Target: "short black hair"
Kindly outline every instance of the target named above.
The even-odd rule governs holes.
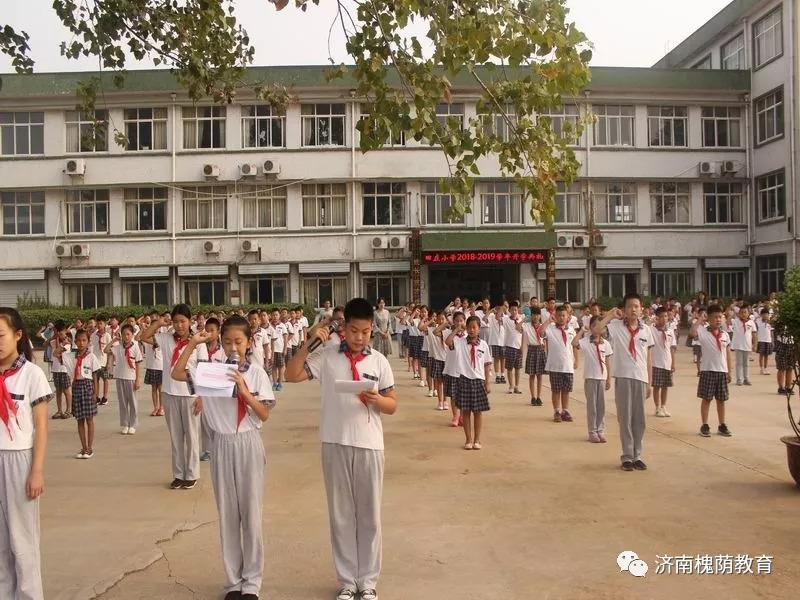
[[[557,306],[555,310],[556,314],[558,312],[567,312],[567,306],[563,304]]]
[[[480,326],[480,318],[476,316],[472,315],[474,316],[470,316],[466,321],[467,326],[474,322],[478,323]]]
[[[556,300],[556,298],[551,296],[546,299],[547,304],[548,303],[552,301],[553,302],[557,301]]]
[[[131,314],[128,314],[125,318],[126,320],[130,318],[132,318],[136,319],[135,315]]]
[[[635,292],[630,292],[623,297],[622,302],[622,307],[626,307],[628,303],[628,301],[633,300],[638,300],[641,304],[641,298],[639,294]]]
[[[120,332],[128,330],[132,332],[130,333],[135,333],[135,330],[133,326],[127,323],[124,323],[120,328]]]
[[[531,316],[538,315],[540,316],[541,314],[541,308],[539,307],[532,307],[530,308]]]
[[[750,304],[744,301],[740,307],[740,310],[746,309],[750,309]]]
[[[95,321],[98,322],[108,322],[109,319],[108,319],[107,315],[103,314],[97,314],[99,315],[95,316]]]
[[[84,336],[86,337],[88,342],[89,336],[89,332],[85,329],[80,329],[78,330],[77,330],[74,337],[74,342],[75,340],[76,342],[79,337]]]
[[[762,308],[760,312],[761,315],[768,314],[769,314],[769,309],[765,307],[766,308]]]
[[[594,324],[602,319],[602,317],[598,315],[595,315],[590,318],[589,325],[591,329]]]
[[[221,329],[221,335],[224,335],[227,330],[233,328],[240,328],[243,333],[248,337],[250,336],[250,325],[245,317],[238,315],[233,315],[226,319]]]
[[[519,307],[519,302],[515,300],[510,302],[509,307]]]
[[[66,329],[67,329],[67,325],[65,321],[63,320],[59,319],[54,322],[54,327],[56,331],[62,331]]]
[[[344,314],[345,322],[349,322],[353,320],[372,320],[374,317],[374,310],[371,302],[363,298],[353,298],[344,306]]]
[[[213,317],[207,319],[205,324],[206,328],[210,327],[211,326],[216,326],[218,329],[220,326],[220,322],[217,318]]]
[[[453,313],[453,320],[454,322],[456,318],[460,316],[460,317],[464,318],[465,317],[465,313],[461,311],[460,311]]]
[[[303,311],[303,307],[298,305],[296,306],[295,306],[293,310],[296,311]]]
[[[251,309],[247,314],[248,317],[253,315],[260,316],[260,314],[258,310],[256,309]]]
[[[659,316],[666,313],[667,311],[667,309],[665,307],[661,306],[657,308],[654,313],[655,316]]]
[[[173,320],[176,316],[183,316],[189,320],[191,320],[192,316],[191,310],[188,304],[176,304],[173,308],[170,314]]]
[[[713,304],[708,307],[707,312],[706,310],[708,316],[715,314],[722,314],[723,310],[721,306],[717,304]]]

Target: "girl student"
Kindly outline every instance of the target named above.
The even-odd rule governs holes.
[[[420,380],[419,387],[425,387],[425,382],[422,380],[420,370],[420,360],[422,357],[422,338],[419,326],[422,320],[421,311],[421,306],[413,309],[409,323],[409,361],[413,374],[413,379]]]
[[[266,421],[275,402],[272,384],[262,365],[249,361],[251,334],[250,324],[245,317],[233,316],[225,321],[220,332],[224,353],[229,357],[239,356],[235,368],[230,371],[230,377],[235,383],[235,395],[229,398],[221,397],[196,398],[193,403],[194,413],[202,412],[212,435],[210,471],[219,517],[222,554],[226,581],[225,586],[226,600],[257,600],[262,582],[264,561],[262,513],[266,456],[260,432],[262,422]],[[177,382],[186,382],[189,377],[195,378],[197,360],[192,359],[203,345],[214,346],[216,341],[208,334],[209,322],[205,331],[195,334],[184,347],[170,374]]]
[[[89,334],[84,330],[79,330],[75,335],[74,343],[75,351],[66,352],[63,346],[54,348],[54,359],[62,361],[72,379],[72,414],[76,418],[79,438],[81,443],[81,449],[74,458],[81,459],[89,459],[94,456],[93,445],[95,430],[94,418],[97,414],[99,373],[102,368],[99,359],[89,350]]]
[[[463,312],[457,312],[453,314],[453,324],[441,330],[440,335],[445,345],[446,352],[443,372],[444,386],[444,395],[445,399],[449,397],[451,401],[450,405],[452,413],[451,427],[458,427],[462,425],[462,421],[457,403],[457,387],[460,376],[460,372],[457,354],[451,349],[447,345],[446,341],[454,331],[457,338],[463,338],[465,335],[465,316]]]
[[[199,467],[200,445],[200,424],[199,413],[194,410],[196,395],[184,380],[175,379],[172,374],[182,352],[190,343],[191,312],[187,304],[177,304],[173,309],[168,319],[163,316],[153,322],[140,336],[140,341],[147,343],[155,340],[162,350],[163,398],[166,420],[170,435],[171,445],[173,481],[169,484],[170,489],[191,489],[195,487],[200,471]],[[193,348],[192,361],[207,360],[205,345]],[[168,327],[171,321],[173,332],[157,333],[160,327]]]
[[[544,405],[541,396],[543,376],[547,359],[546,344],[546,338],[542,335],[541,310],[538,306],[530,307],[530,321],[523,323],[523,352],[526,356],[525,371],[529,378],[529,388],[531,396],[530,402],[532,406],[540,407]]]
[[[54,419],[66,419],[71,417],[72,403],[70,374],[63,362],[63,357],[56,360],[54,357],[51,365],[51,372],[53,376],[53,383],[55,390],[57,406],[57,412],[51,417]],[[53,338],[48,342],[54,356],[56,347],[60,345],[66,353],[72,349],[72,344],[69,335],[66,322],[62,320],[57,320],[54,325],[55,331]]]
[[[482,413],[490,410],[488,395],[490,391],[489,377],[493,359],[488,344],[479,338],[480,328],[480,319],[476,316],[471,316],[466,321],[466,337],[457,335],[463,332],[462,325],[452,332],[446,341],[446,345],[456,352],[461,375],[458,382],[457,403],[461,412],[465,436],[464,450],[480,450],[482,446],[480,439],[482,428]]]
[[[48,402],[54,398],[44,371],[32,362],[32,350],[19,313],[13,308],[1,307],[0,312],[0,416],[3,422],[0,427],[0,499],[3,517],[0,521],[0,535],[3,540],[3,559],[0,563],[0,598],[34,600],[43,600],[40,557],[39,499],[44,489],[43,472],[47,440]]]
[[[422,378],[429,390],[425,395],[431,398],[436,395],[432,378],[432,369],[433,361],[432,352],[430,348],[430,340],[429,331],[435,327],[436,311],[431,311],[419,325],[419,330],[423,337],[422,348],[422,357],[420,360],[420,369]],[[424,368],[424,375],[421,373]]]
[[[438,401],[437,410],[446,411],[449,409],[444,394],[444,369],[447,350],[444,344],[441,331],[448,323],[444,310],[436,316],[435,320],[428,329],[428,344],[431,355],[431,366],[430,373],[432,384],[432,389],[437,397]]]
[[[158,322],[159,318],[159,314],[155,312],[150,315],[149,320],[140,320],[140,332],[137,337],[144,349],[145,363],[145,370],[144,383],[151,386],[151,394],[153,409],[149,416],[164,416],[164,410],[162,402],[162,397],[163,361],[161,349],[155,339],[148,342],[141,341],[141,332],[145,330],[154,322]]]
[[[114,339],[106,346],[105,351],[109,356],[109,363],[108,368],[112,370],[116,385],[117,397],[119,406],[121,435],[135,435],[139,422],[137,393],[141,386],[140,377],[141,364],[143,359],[139,345],[134,342],[134,329],[132,325],[126,323],[120,327]]]

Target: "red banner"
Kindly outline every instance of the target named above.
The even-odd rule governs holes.
[[[545,262],[547,258],[547,252],[543,250],[505,250],[451,251],[438,250],[434,251],[422,251],[422,263],[435,265],[450,264],[456,265],[463,264],[507,264],[538,263]]]

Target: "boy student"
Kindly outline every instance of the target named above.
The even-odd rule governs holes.
[[[371,303],[362,297],[348,301],[344,311],[343,343],[338,346],[330,345],[310,354],[305,345],[289,363],[286,372],[287,381],[295,383],[311,379],[320,381],[322,388],[322,416],[320,432],[324,481],[327,494],[334,563],[341,588],[336,596],[337,600],[377,600],[376,588],[381,566],[381,531],[380,510],[384,465],[384,444],[381,414],[393,414],[397,407],[393,373],[387,358],[369,346],[372,335],[374,311]],[[367,380],[374,383],[372,388],[359,394],[337,392],[336,383],[340,380]],[[328,339],[328,327],[320,326],[309,331],[309,341],[316,338],[324,342]]]
[[[98,360],[101,367],[99,376],[102,381],[102,396],[98,397],[97,404],[99,406],[108,405],[108,399],[109,380],[110,374],[107,370],[107,356],[105,349],[112,340],[112,336],[107,329],[107,317],[100,315],[95,318],[96,326],[96,330],[90,336],[90,351]]]
[[[710,428],[708,424],[709,407],[712,399],[716,400],[716,404],[719,422],[718,433],[723,436],[728,437],[732,435],[725,422],[725,403],[729,397],[728,385],[731,380],[729,368],[731,349],[730,337],[722,330],[723,312],[721,307],[717,305],[710,305],[707,310],[706,316],[692,326],[690,335],[697,338],[702,347],[701,370],[700,379],[698,383],[697,395],[701,400],[701,413],[702,423],[699,435],[710,438]]]
[[[207,360],[210,362],[223,363],[227,362],[227,357],[220,341],[220,323],[217,318],[211,317],[204,323],[204,331],[197,333],[204,333],[205,345],[207,353]],[[206,418],[206,413],[202,412],[200,417],[201,423],[201,447],[200,462],[206,462],[210,460],[212,443],[211,431]],[[264,368],[263,363],[253,362],[251,352],[245,352],[244,356],[246,360],[251,353],[250,362]],[[253,329],[248,318],[248,325]],[[263,330],[260,330],[262,334],[266,335]],[[250,342],[252,345],[252,338]]]
[[[484,315],[484,320],[488,325],[488,344],[491,349],[496,384],[506,383],[504,352],[505,342],[505,330],[503,326],[504,306],[500,305],[495,307],[493,312]]]
[[[144,349],[145,363],[145,372],[144,383],[151,386],[151,397],[153,406],[153,410],[149,416],[164,416],[164,410],[162,402],[162,397],[163,361],[160,346],[153,340],[150,342],[140,342]],[[154,321],[158,321],[159,317],[159,313],[154,311],[150,316],[140,318],[140,332],[148,328]],[[135,337],[139,339],[140,333]]]
[[[52,419],[66,419],[71,417],[72,403],[70,374],[64,362],[63,357],[58,359],[54,358],[52,362],[51,369],[55,391],[57,404],[57,411],[52,417]],[[68,332],[66,324],[63,320],[56,320],[54,324],[54,334],[48,343],[52,349],[54,356],[56,347],[61,347],[63,352],[69,352],[72,348],[71,340],[68,336]],[[62,394],[64,398],[63,411],[62,408]]]
[[[577,358],[573,350],[573,342],[577,332],[568,327],[569,315],[566,307],[561,305],[552,312],[553,320],[544,325],[548,351],[545,369],[549,374],[550,385],[552,393],[552,403],[554,411],[553,422],[572,422],[573,418],[568,410],[569,400],[569,395],[573,388],[574,371],[577,366]]]
[[[504,355],[506,371],[508,375],[508,389],[507,393],[520,394],[522,393],[519,388],[520,374],[522,367],[522,336],[523,328],[519,305],[518,301],[511,301],[509,308],[509,314],[503,316],[502,324],[504,329]]]
[[[302,306],[296,306],[294,310],[296,320],[299,324],[300,334],[300,345],[305,344],[308,335],[309,323],[307,318],[304,313]]]
[[[643,325],[640,320],[642,309],[641,298],[635,293],[629,293],[623,298],[622,309],[610,310],[602,320],[595,323],[591,333],[600,336],[607,327],[615,359],[615,398],[622,450],[621,467],[623,471],[644,470],[648,467],[641,459],[643,438],[645,430],[645,402],[652,392],[651,350],[654,345],[651,330]]]
[[[775,357],[778,388],[778,394],[787,395],[785,394],[793,395],[793,389],[792,391],[794,367],[797,361],[794,341],[792,337],[784,332],[775,334]]]
[[[749,358],[753,348],[754,342],[757,338],[757,329],[755,323],[750,318],[750,305],[742,302],[737,311],[735,304],[728,313],[728,325],[727,330],[731,338],[731,349],[735,352],[736,372],[736,385],[751,385],[749,378]]]
[[[654,313],[654,324],[649,326],[654,343],[652,350],[652,379],[653,397],[655,405],[655,417],[670,417],[671,415],[666,407],[668,389],[673,386],[673,375],[675,371],[675,362],[674,357],[677,345],[674,332],[669,326],[669,311],[663,306],[659,306]]]
[[[606,443],[605,430],[605,392],[610,390],[611,372],[612,368],[611,359],[613,351],[610,343],[600,335],[586,334],[594,324],[600,320],[600,316],[592,316],[588,328],[582,328],[573,343],[574,347],[583,351],[584,359],[584,388],[587,404],[588,441],[592,443]]]
[[[250,326],[250,341],[248,357],[251,362],[264,368],[269,351],[268,346],[272,343],[268,335],[261,327],[261,320],[259,310],[252,309],[247,315],[247,319]],[[212,343],[215,343],[217,348],[221,350],[217,336],[213,336]],[[218,325],[217,332],[220,330]]]
[[[773,352],[772,326],[770,322],[770,309],[765,307],[760,310],[760,317],[756,322],[759,359],[760,373],[763,375],[770,375],[767,369],[769,357]]]
[[[143,358],[139,345],[134,342],[134,327],[127,323],[120,327],[119,336],[105,347],[105,351],[110,357],[109,369],[113,369],[119,407],[121,435],[134,435],[138,426],[138,403],[136,395],[141,386],[140,379],[140,369]]]
[[[529,388],[531,396],[530,404],[537,407],[544,406],[540,396],[542,387],[542,381],[545,370],[547,356],[545,346],[545,340],[542,335],[541,328],[541,309],[537,306],[531,306],[530,311],[530,322],[523,323],[523,350],[526,354],[525,371],[529,378]]]
[[[272,386],[275,392],[283,389],[282,382],[285,376],[286,354],[288,350],[288,331],[285,325],[281,321],[280,312],[277,308],[272,311],[272,319],[271,323],[272,331],[272,341],[271,345],[272,365],[273,370],[272,379]]]

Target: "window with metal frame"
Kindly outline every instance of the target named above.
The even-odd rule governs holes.
[[[754,63],[755,68],[759,68],[768,62],[779,56],[783,53],[783,35],[782,12],[782,4],[753,24],[753,41]]]
[[[228,303],[228,283],[227,278],[206,278],[198,279],[192,278],[190,279],[183,279],[184,302],[191,306],[200,305],[222,305]]]
[[[556,297],[560,302],[581,303],[584,298],[584,279],[556,279]]]
[[[165,106],[155,108],[136,108],[124,110],[124,124],[127,141],[126,146],[127,151],[165,150],[167,146],[167,120],[168,110]]]
[[[558,184],[555,200],[555,206],[554,223],[563,224],[582,224],[582,198],[581,185],[577,182],[567,185],[563,182]]]
[[[597,293],[599,297],[622,298],[627,294],[637,291],[639,274],[638,272],[615,272],[613,273],[598,273],[596,277],[597,289]]]
[[[86,189],[82,190],[67,190],[67,229],[69,234],[80,233],[108,233],[109,207],[109,189]]]
[[[771,91],[761,96],[754,101],[755,139],[757,144],[763,144],[776,139],[783,137],[784,133],[784,114],[783,87]]]
[[[604,224],[636,223],[636,205],[637,197],[635,184],[619,182],[595,182],[592,187],[592,191],[596,223]]]
[[[635,107],[631,105],[593,105],[592,110],[597,119],[594,125],[594,144],[598,146],[635,146]]]
[[[108,148],[108,110],[96,110],[92,113],[73,110],[65,111],[66,147],[66,153],[77,153],[106,152]]]
[[[387,306],[394,307],[405,305],[409,300],[409,291],[410,285],[408,275],[400,275],[389,273],[376,273],[374,274],[364,275],[362,279],[362,292],[365,298],[377,306],[378,299],[383,298]]]
[[[0,155],[6,156],[15,155],[44,155],[44,112],[12,112],[2,111],[0,115]]]
[[[688,143],[688,112],[686,106],[647,106],[648,120],[648,138],[650,147],[686,147]]]
[[[126,305],[135,306],[144,306],[169,305],[169,280],[124,280]]]
[[[524,222],[523,211],[523,196],[522,191],[516,184],[509,182],[489,182],[481,185],[482,222],[486,224],[503,225],[519,225]]]
[[[742,146],[741,133],[741,110],[737,107],[716,106],[718,107],[701,107],[702,141],[704,147],[738,147]]]
[[[64,297],[66,305],[76,307],[83,309],[92,309],[99,308],[111,305],[110,286],[108,283],[101,283],[81,282],[83,283],[68,284],[64,286]]]
[[[286,116],[282,111],[275,107],[268,105],[244,105],[242,109],[242,147],[247,148],[281,148],[285,146],[285,130]]]
[[[182,190],[184,230],[223,230],[227,228],[227,188],[223,186],[202,186],[185,188]]]
[[[348,277],[301,277],[302,299],[303,303],[317,308],[322,307],[326,301],[330,302],[332,306],[344,305],[348,299]]]
[[[552,129],[555,135],[559,138],[567,138],[570,145],[574,145],[578,143],[577,128],[580,115],[580,108],[575,104],[569,103],[542,111],[537,114],[537,119],[546,118],[550,120]]]
[[[303,217],[303,227],[315,228],[330,227],[343,227],[347,225],[346,186],[342,183],[334,184],[302,184]]]
[[[9,236],[45,234],[45,191],[1,191],[0,196],[0,205],[2,209],[3,227],[3,235]]]
[[[315,104],[302,104],[301,109],[301,121],[303,146],[344,146],[346,138],[345,133],[345,104],[341,103],[332,104],[328,103],[319,103]]]
[[[766,297],[773,292],[780,292],[784,290],[784,281],[787,264],[787,258],[785,254],[762,256],[756,258],[756,272],[759,294]]]
[[[371,182],[362,184],[362,200],[363,204],[362,221],[363,226],[391,226],[406,225],[406,204],[407,192],[405,183],[397,182]]]
[[[764,222],[780,219],[786,217],[786,201],[785,178],[784,170],[761,176],[756,179],[756,193],[758,205],[758,210],[759,222]]]
[[[282,276],[270,277],[263,276],[256,278],[242,279],[242,286],[243,302],[246,304],[270,304],[288,301],[288,280],[286,276]]]
[[[658,224],[690,224],[690,210],[691,206],[690,195],[690,188],[689,183],[663,182],[650,183],[651,215],[651,223]]]
[[[422,186],[421,201],[422,199],[423,221],[423,225],[463,225],[465,222],[465,217],[457,221],[452,220],[447,216],[447,212],[454,203],[454,199],[452,195],[443,191],[441,185],[437,182],[424,182]]]
[[[732,270],[728,271],[716,270],[707,270],[704,274],[704,288],[711,297],[726,298],[733,298],[745,296],[745,285],[747,272],[743,270]]]
[[[242,229],[262,229],[283,228],[287,226],[286,221],[287,205],[286,186],[244,186],[239,189],[239,196],[242,208]]]
[[[741,183],[703,183],[704,219],[706,224],[737,224],[742,223],[742,207],[743,189]]]
[[[693,293],[694,289],[694,271],[651,271],[650,282],[650,295],[655,296],[669,297],[672,296],[684,296]]]
[[[721,68],[724,70],[742,70],[747,68],[746,63],[746,59],[744,39],[744,33],[740,33],[728,42],[721,46]]]
[[[167,189],[162,187],[154,188],[124,188],[125,215],[126,231],[166,231]]]
[[[225,148],[226,106],[192,106],[190,107],[182,107],[183,135],[183,149],[216,148]]]

